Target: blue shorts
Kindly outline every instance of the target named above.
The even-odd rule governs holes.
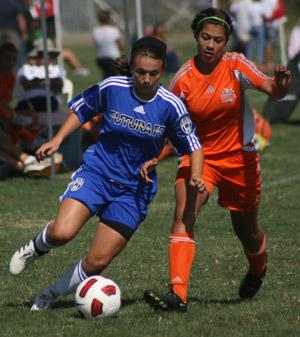
[[[145,218],[147,214],[149,204],[154,197],[156,188],[149,188],[149,184],[143,186],[137,190],[131,188],[120,184],[108,178],[95,173],[81,166],[78,170],[73,173],[70,183],[64,193],[60,198],[60,201],[69,198],[77,200],[81,202],[89,209],[91,216],[97,214],[102,222],[116,230],[128,240]]]

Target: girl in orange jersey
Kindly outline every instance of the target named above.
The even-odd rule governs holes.
[[[149,304],[157,309],[183,311],[187,311],[187,291],[190,274],[195,252],[195,243],[193,231],[197,215],[216,186],[218,189],[218,203],[229,210],[234,231],[241,242],[249,264],[249,269],[239,286],[239,295],[241,299],[250,299],[257,293],[263,282],[267,267],[266,254],[266,237],[261,226],[257,220],[257,214],[260,196],[260,178],[259,159],[252,141],[254,129],[253,114],[245,95],[245,89],[256,89],[276,99],[285,97],[290,81],[290,73],[285,66],[276,66],[273,79],[266,76],[251,62],[241,54],[224,51],[233,28],[231,18],[224,11],[214,8],[209,8],[197,14],[191,26],[197,45],[198,53],[180,68],[171,83],[171,90],[184,101],[197,127],[197,133],[202,143],[205,155],[205,161],[202,178],[206,186],[206,193],[200,193],[188,184],[190,173],[190,163],[189,156],[184,156],[178,170],[175,187],[176,205],[169,247],[170,275],[170,291],[162,295],[150,290],[145,292],[144,297]],[[149,161],[143,168],[144,175],[147,179],[147,172],[153,163]]]

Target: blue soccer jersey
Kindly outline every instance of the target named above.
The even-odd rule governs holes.
[[[90,120],[98,114],[103,113],[102,123],[99,132],[99,141],[86,150],[84,156],[84,164],[92,171],[122,184],[135,188],[142,182],[139,173],[144,162],[158,156],[162,147],[164,139],[168,137],[177,150],[179,155],[192,152],[201,147],[199,140],[195,134],[195,128],[184,105],[181,100],[160,84],[155,96],[149,101],[142,100],[135,95],[133,88],[133,81],[131,77],[117,76],[107,79],[87,89],[69,103],[70,108],[76,113],[82,124]]]

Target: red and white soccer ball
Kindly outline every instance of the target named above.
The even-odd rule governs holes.
[[[85,318],[96,318],[115,315],[119,311],[121,304],[121,292],[117,284],[113,281],[111,279],[100,276],[91,276],[78,285],[75,296],[75,302],[78,309],[80,313],[82,313]]]

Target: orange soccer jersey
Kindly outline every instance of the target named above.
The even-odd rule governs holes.
[[[260,174],[259,161],[252,140],[254,132],[254,120],[252,110],[243,91],[248,88],[259,88],[268,77],[262,73],[248,60],[242,54],[232,53],[225,53],[221,61],[210,75],[205,76],[197,70],[193,59],[189,60],[177,73],[171,83],[171,90],[185,101],[186,105],[197,128],[197,132],[205,153],[205,161],[202,176],[209,194],[218,185],[219,196],[218,203],[231,210],[242,211],[251,211],[257,208],[260,196]],[[176,181],[178,182],[183,179],[189,179],[190,171],[189,155],[182,158]]]
[[[185,102],[193,120],[197,127],[197,133],[201,141],[206,157],[212,155],[227,153],[241,149],[252,149],[251,141],[253,137],[254,128],[253,115],[252,111],[243,92],[246,88],[259,88],[268,77],[258,70],[254,64],[248,60],[241,54],[229,52],[223,55],[222,59],[212,73],[208,75],[204,75],[199,72],[195,65],[194,59],[191,59],[181,67],[170,84],[170,89]]]

